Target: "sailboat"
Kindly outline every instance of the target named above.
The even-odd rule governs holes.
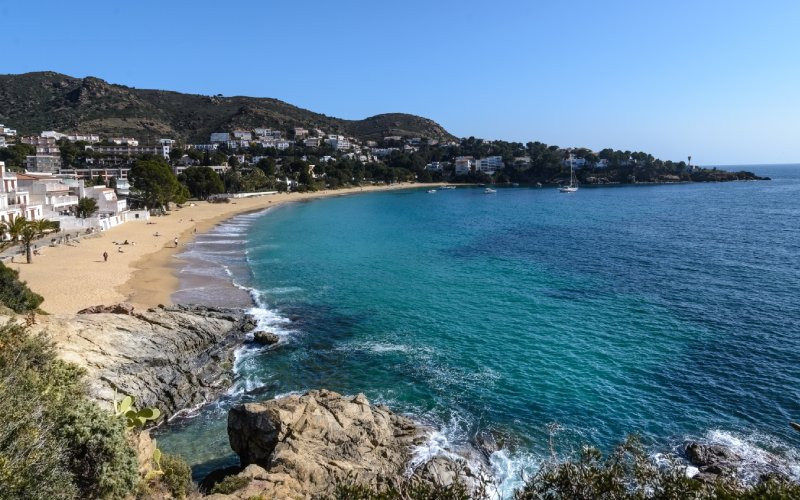
[[[571,155],[569,156],[570,170],[570,181],[569,185],[560,187],[559,190],[562,193],[572,193],[577,192],[578,188],[577,180],[574,173],[573,162],[573,156]]]

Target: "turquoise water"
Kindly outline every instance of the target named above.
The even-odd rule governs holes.
[[[262,214],[240,217],[194,246],[195,258],[224,265],[232,255],[246,255],[247,265],[227,269],[239,286],[252,291],[263,326],[284,336],[281,345],[269,350],[246,348],[240,353],[237,384],[222,400],[171,426],[159,439],[163,448],[184,454],[200,474],[232,460],[225,432],[225,417],[230,404],[322,387],[349,394],[364,392],[368,398],[436,427],[429,451],[470,448],[477,436],[491,434],[504,448],[492,456],[492,465],[506,488],[510,488],[548,452],[549,424],[558,423],[555,439],[558,453],[567,454],[584,442],[607,449],[631,432],[639,432],[654,453],[675,450],[688,438],[728,443],[755,460],[766,450],[786,458],[789,473],[800,475],[800,435],[786,424],[800,413],[800,166],[751,167],[756,173],[774,177],[768,182],[584,188],[569,196],[554,189],[508,188],[487,196],[481,189],[461,188],[429,194],[422,190],[367,194],[286,205]]]

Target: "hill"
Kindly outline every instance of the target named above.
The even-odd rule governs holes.
[[[140,89],[109,83],[95,77],[77,78],[53,72],[37,72],[15,75],[0,75],[0,122],[17,129],[20,134],[35,134],[45,130],[86,133],[92,132],[104,135],[131,135],[144,140],[168,137],[190,142],[206,142],[211,132],[241,128],[268,127],[286,130],[292,127],[320,128],[326,132],[344,134],[364,140],[379,139],[391,135],[397,135],[440,140],[456,139],[435,121],[418,116],[399,113],[383,114],[360,120],[345,120],[317,113],[271,98],[206,96],[169,91]]]

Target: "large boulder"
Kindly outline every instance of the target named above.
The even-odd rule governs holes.
[[[738,468],[742,461],[741,457],[727,447],[721,445],[709,444],[703,444],[695,442],[691,442],[686,445],[684,450],[686,457],[691,464],[697,468],[697,474],[692,476],[701,481],[714,482],[719,476],[725,476],[730,477],[735,475]]]
[[[280,338],[277,334],[271,332],[265,331],[255,331],[253,338],[253,342],[257,344],[264,345],[271,345],[275,344],[279,342]]]
[[[231,447],[239,455],[244,471],[238,475],[251,478],[250,483],[234,495],[237,499],[260,495],[266,498],[310,498],[332,494],[337,484],[353,483],[377,487],[406,480],[413,449],[426,441],[429,430],[404,417],[393,413],[385,407],[370,405],[364,395],[344,396],[328,390],[314,390],[302,395],[293,395],[270,401],[237,405],[229,411],[228,432]],[[421,465],[412,480],[448,485],[457,479],[458,471],[464,470],[464,465],[445,457],[436,457],[435,461]]]

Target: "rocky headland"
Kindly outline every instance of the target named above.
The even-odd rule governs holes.
[[[212,308],[197,306],[172,306],[155,308],[136,313],[131,305],[120,304],[113,306],[99,306],[87,309],[74,316],[38,316],[32,331],[46,332],[53,338],[61,358],[85,368],[89,396],[104,406],[111,407],[115,395],[120,400],[125,394],[134,396],[138,407],[155,407],[168,417],[180,411],[211,401],[231,384],[235,348],[243,342],[245,335],[255,327],[255,321],[241,310]]]

